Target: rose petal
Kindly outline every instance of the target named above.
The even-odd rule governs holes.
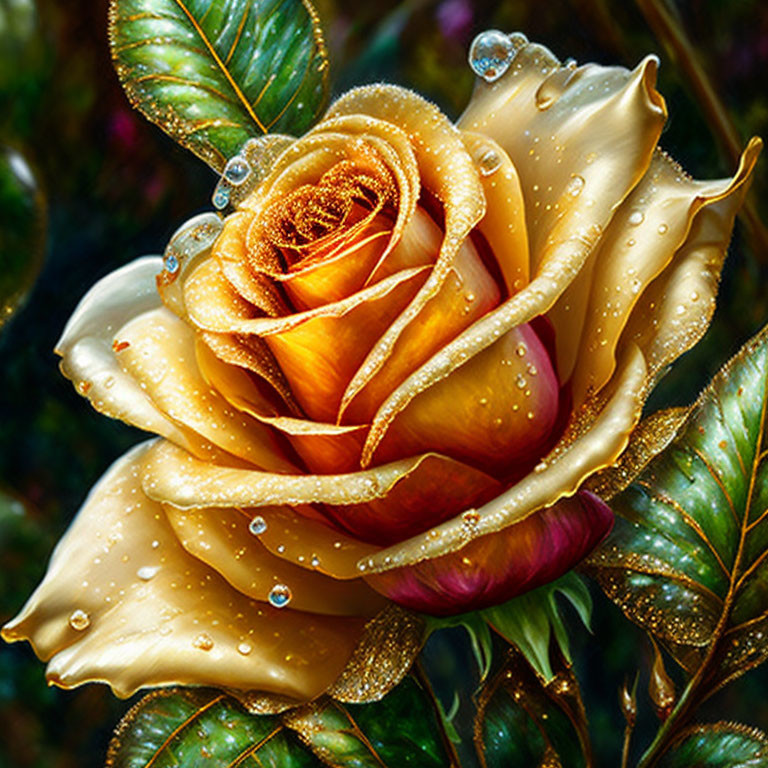
[[[198,366],[205,380],[225,398],[234,408],[283,433],[312,473],[332,474],[355,471],[359,466],[361,451],[367,430],[366,426],[343,426],[284,416],[275,406],[274,401],[265,395],[254,380],[246,371],[223,362],[210,351],[206,344],[198,342],[196,349]]]
[[[291,472],[296,468],[284,457],[282,447],[272,431],[250,417],[232,409],[222,397],[208,386],[198,370],[196,363],[194,334],[190,328],[167,309],[161,308],[135,317],[120,329],[119,338],[129,345],[119,353],[120,363],[124,371],[134,378],[160,410],[176,422],[201,435],[219,448],[256,466],[277,472]]]
[[[575,69],[564,67],[546,47],[529,43],[518,52],[505,75],[492,84],[478,79],[472,98],[458,126],[493,138],[506,151],[519,174],[525,200],[531,256],[531,274],[536,275],[552,250],[572,237],[574,230],[606,226],[614,209],[640,179],[649,164],[666,115],[663,99],[654,88],[658,60],[651,55],[633,70],[589,64]]]
[[[627,445],[631,432],[639,419],[644,399],[644,386],[647,379],[647,369],[642,353],[630,345],[626,349],[620,366],[608,387],[587,403],[576,413],[557,445],[532,472],[492,501],[477,509],[468,527],[462,515],[439,526],[429,535],[419,535],[380,552],[359,563],[360,570],[367,573],[381,572],[412,564],[459,550],[472,539],[499,531],[526,518],[538,510],[555,504],[559,499],[574,494],[586,478],[600,469],[613,463]]]
[[[326,305],[320,309],[292,316],[282,330],[275,322],[273,331],[268,323],[263,323],[265,340],[278,361],[297,400],[307,415],[316,420],[334,422],[337,418],[342,397],[349,382],[372,346],[413,297],[428,278],[428,268],[418,268],[400,272],[340,302]]]
[[[164,510],[174,531],[184,549],[218,573],[240,593],[263,602],[267,602],[270,591],[278,584],[288,586],[292,594],[291,609],[338,616],[372,616],[384,606],[384,601],[360,580],[342,581],[328,577],[314,570],[320,564],[319,560],[310,559],[311,570],[271,554],[248,529],[258,510],[250,513],[246,510],[217,508],[192,510],[180,510],[165,504]]]
[[[529,324],[508,332],[480,354],[439,383],[419,395],[397,416],[374,454],[374,460],[380,462],[433,450],[471,464],[498,477],[520,477],[532,468],[545,451],[559,411],[559,383],[547,351]]]
[[[359,472],[334,475],[280,474],[213,464],[201,460],[167,442],[160,442],[149,451],[144,467],[143,488],[150,498],[171,504],[181,509],[215,507],[263,507],[277,505],[323,504],[338,505],[360,504],[386,497],[397,483],[418,470],[423,463],[445,458],[430,454],[408,458]]]
[[[481,503],[496,496],[503,486],[492,477],[463,463],[435,454],[426,456],[413,470],[397,479],[383,497],[365,503],[337,507],[326,505],[324,509],[327,516],[334,522],[336,527],[362,540],[381,546],[391,545],[429,529],[449,519],[468,506]]]
[[[275,507],[262,507],[252,511],[259,514],[266,522],[266,529],[259,537],[260,542],[272,553],[302,567],[314,569],[338,579],[359,579],[358,561],[379,551],[380,547],[368,544],[340,532],[329,524],[301,514],[289,506]],[[320,562],[316,565],[312,565],[315,559]]]
[[[134,379],[122,369],[117,359],[126,341],[115,338],[115,332],[134,316],[162,306],[155,284],[155,278],[163,265],[161,257],[142,257],[111,273],[95,284],[81,301],[69,321],[56,347],[56,352],[63,357],[60,366],[64,375],[71,380],[79,393],[87,397],[96,410],[147,431],[163,436],[199,456],[210,456],[213,446],[199,435],[170,419],[152,402]]]
[[[476,228],[485,238],[502,273],[508,294],[512,295],[529,283],[529,251],[524,199],[518,172],[508,155],[496,142],[484,135],[463,130],[461,138],[480,170],[480,178],[486,200],[486,213]]]
[[[355,375],[345,393],[340,406],[340,415],[347,423],[369,423],[382,401],[421,364],[463,330],[499,303],[500,292],[470,240],[466,240],[455,255],[448,277],[437,292],[420,310],[415,321],[405,328],[394,343],[387,364],[370,374],[364,370],[370,363],[370,355]],[[442,232],[420,207],[410,222],[402,245],[426,252],[433,247],[435,256],[440,247]],[[355,382],[360,380],[361,371],[367,382],[361,389],[355,389]],[[397,258],[398,247],[388,258]]]
[[[289,386],[273,355],[264,341],[258,337],[205,331],[199,331],[199,336],[209,350],[225,365],[244,369],[256,375],[271,387],[289,412],[296,414],[300,413],[300,409],[294,398]]]
[[[599,498],[588,492],[580,492],[574,497],[565,499],[495,534],[475,539],[460,551],[420,562],[411,566],[369,576],[369,583],[396,603],[424,613],[446,616],[496,605],[560,577],[590,553],[609,531],[613,523],[613,513]]]
[[[20,613],[2,629],[5,641],[29,640],[40,658],[50,661],[47,672],[48,681],[67,688],[91,681],[107,682],[119,696],[127,697],[146,685],[202,685],[267,691],[305,701],[324,691],[341,672],[363,632],[364,619],[326,616],[274,608],[246,597],[180,547],[160,505],[145,498],[141,491],[138,468],[149,445],[144,443],[116,462],[92,491],[73,524],[54,552],[46,577]]]
[[[367,462],[394,418],[413,398],[451,373],[508,331],[548,311],[581,271],[616,207],[645,172],[665,116],[663,102],[653,87],[657,60],[648,57],[635,71],[591,65],[579,69],[544,111],[537,106],[536,94],[546,74],[552,72],[558,61],[542,46],[529,45],[519,52],[507,74],[492,85],[479,83],[470,105],[458,124],[463,129],[490,135],[505,149],[519,172],[527,207],[532,279],[528,286],[462,333],[409,377],[382,405],[372,423],[363,458]],[[555,135],[554,151],[537,150],[533,147]],[[557,75],[560,88],[563,75]]]
[[[619,348],[636,342],[647,358],[650,375],[654,378],[667,366],[699,340],[707,329],[714,307],[720,273],[730,239],[735,216],[743,201],[754,165],[762,146],[761,139],[752,139],[743,155],[737,173],[719,198],[702,206],[695,215],[684,242],[677,250],[670,265],[650,284],[633,310],[619,342]]]
[[[427,302],[436,295],[449,275],[456,252],[473,227],[483,217],[485,202],[477,173],[456,129],[436,107],[412,92],[396,86],[376,85],[354,89],[340,98],[329,110],[328,118],[353,114],[388,121],[398,126],[408,134],[417,160],[423,186],[443,204],[445,216],[445,234],[435,266],[421,290],[377,343],[349,386],[346,396],[349,401],[388,360],[398,338],[411,323],[416,321]]]

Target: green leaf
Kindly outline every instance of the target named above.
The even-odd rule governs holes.
[[[703,697],[768,658],[768,452],[766,448],[766,407],[768,403],[768,327],[752,340],[718,373],[696,403],[670,443],[630,486],[610,501],[618,517],[612,535],[589,561],[588,569],[628,617],[660,638],[683,666],[691,672],[698,669],[697,682]]]
[[[408,677],[378,703],[360,705],[342,704],[327,698],[284,715],[285,723],[295,730],[320,758],[335,768],[399,768],[404,765],[419,768],[446,768],[452,764],[446,753],[446,746],[430,695],[413,677]]]
[[[46,209],[43,197],[31,168],[20,153],[8,147],[0,146],[0,329],[21,303],[32,286],[41,268],[45,243]]]
[[[455,627],[461,627],[467,632],[480,675],[481,682],[485,680],[490,670],[493,658],[492,637],[487,623],[480,613],[474,612],[447,617],[438,617],[426,616],[427,628],[427,635],[439,629]]]
[[[768,741],[762,732],[739,724],[722,722],[709,725],[699,725],[688,729],[680,735],[671,749],[660,762],[660,768],[759,768],[768,765]]]
[[[576,678],[567,666],[557,672],[549,684],[543,685],[540,679],[518,652],[512,652],[503,668],[483,691],[479,700],[475,734],[475,743],[484,768],[584,768],[591,764],[590,750],[585,715]]]
[[[272,132],[301,134],[310,127],[326,104],[328,62],[318,18],[309,0],[110,0],[110,41],[115,66],[131,103],[178,141],[219,171],[249,138]]]
[[[204,765],[208,768],[228,768],[235,765],[244,768],[312,768],[322,765],[282,724],[280,716],[255,716],[247,714],[236,701],[218,692],[205,689],[162,689],[144,697],[123,719],[110,746],[106,763],[107,768],[169,768]]]
[[[550,639],[553,634],[564,657],[570,661],[567,630],[556,599],[558,593],[566,597],[576,610],[584,624],[589,628],[592,608],[591,596],[583,580],[575,572],[570,572],[559,579],[501,605],[482,611],[482,615],[500,635],[517,647],[546,683],[554,678],[550,660]]]

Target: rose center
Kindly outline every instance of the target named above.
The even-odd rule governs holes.
[[[385,208],[397,208],[397,191],[391,172],[373,156],[359,159],[342,161],[324,173],[316,184],[303,185],[270,206],[266,213],[263,235],[282,257],[284,272],[291,272],[303,269],[338,252],[360,238],[377,215],[381,214]]]

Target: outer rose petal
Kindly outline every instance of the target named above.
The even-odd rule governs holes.
[[[48,680],[65,688],[91,681],[106,681],[119,696],[129,696],[142,686],[186,684],[261,690],[301,700],[312,698],[326,689],[341,672],[362,633],[365,622],[360,618],[323,616],[276,608],[244,596],[180,546],[159,504],[146,499],[140,488],[139,466],[149,446],[144,443],[116,462],[93,490],[67,534],[57,546],[45,578],[19,615],[2,629],[6,641],[29,639],[39,657],[49,661]]]
[[[495,534],[476,539],[461,550],[407,567],[369,576],[367,580],[375,588],[398,604],[432,615],[451,615],[495,605],[558,578],[588,555],[613,526],[613,513],[597,496],[585,491],[571,498],[565,499]]]
[[[113,344],[115,332],[126,322],[138,314],[162,306],[155,284],[155,277],[162,268],[161,257],[142,257],[111,273],[96,283],[79,303],[56,346],[56,352],[63,357],[60,366],[64,375],[71,380],[79,392],[87,397],[96,410],[140,428],[163,436],[199,456],[210,456],[213,446],[197,434],[168,418],[147,396],[136,381],[120,367]]]
[[[709,215],[706,210],[711,205],[723,214],[718,216],[723,256],[728,243],[735,213],[741,203],[759,151],[759,141],[753,140],[746,150],[737,172],[732,179],[697,181],[687,176],[680,167],[658,151],[645,176],[616,212],[594,256],[594,277],[588,290],[584,292],[589,301],[580,342],[578,325],[566,310],[552,316],[560,349],[570,346],[574,351],[574,399],[577,404],[583,401],[588,388],[595,392],[609,379],[615,367],[615,354],[619,336],[636,304],[644,302],[643,292],[651,281],[681,258],[683,252],[697,236],[697,219]],[[702,306],[709,300],[701,294]],[[719,273],[719,264],[711,264]],[[649,317],[643,313],[647,327]],[[566,379],[569,371],[561,371]]]

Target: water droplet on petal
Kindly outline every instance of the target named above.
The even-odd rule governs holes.
[[[665,235],[668,230],[668,226],[663,223],[659,225],[658,230],[657,230],[660,235]]]
[[[320,560],[318,556],[317,555],[313,555],[310,562],[311,566],[317,568],[320,564]]]
[[[637,226],[641,224],[644,219],[644,215],[642,211],[638,210],[635,210],[630,213],[628,220],[629,224],[633,226]]]
[[[175,274],[178,270],[180,265],[178,259],[175,254],[169,252],[164,258],[164,267],[167,272],[171,274]]]
[[[218,210],[224,209],[229,203],[231,195],[231,191],[229,185],[221,179],[215,190],[212,201],[214,207]]]
[[[516,349],[516,353],[518,357],[522,357],[526,355],[527,348],[526,344],[522,342],[521,342],[517,345]]]
[[[487,148],[478,155],[477,162],[480,172],[484,176],[489,176],[498,170],[502,163],[502,158],[496,150],[491,148]]]
[[[208,651],[212,649],[214,645],[213,639],[206,633],[201,633],[195,637],[192,643],[193,647],[204,651]]]
[[[577,197],[582,191],[586,182],[583,177],[579,175],[573,175],[570,180],[566,188],[566,193],[573,197]]]
[[[223,175],[225,179],[235,186],[243,184],[251,173],[251,169],[250,165],[246,159],[240,155],[236,155],[228,161],[224,169]]]
[[[138,569],[137,574],[138,578],[145,581],[149,581],[159,572],[160,568],[159,566],[144,566]]]
[[[262,516],[256,515],[251,521],[249,525],[249,530],[252,534],[257,536],[262,534],[266,532],[267,528],[267,524],[265,520]]]
[[[487,82],[493,82],[501,77],[507,70],[516,53],[527,41],[521,36],[517,36],[515,41],[508,35],[497,30],[488,30],[479,34],[471,44],[469,54],[469,62],[473,71]],[[520,37],[519,45],[515,43]]]
[[[242,642],[238,645],[237,649],[240,654],[245,656],[250,654],[252,650],[252,646],[248,643]]]
[[[69,623],[72,628],[79,631],[87,629],[90,624],[90,619],[88,614],[84,611],[80,609],[76,609],[69,617]]]
[[[524,389],[527,385],[526,379],[525,378],[522,374],[518,374],[516,378],[516,386],[521,389]]]
[[[273,607],[282,608],[288,605],[292,598],[292,593],[289,587],[283,584],[277,584],[269,591],[268,600]]]

